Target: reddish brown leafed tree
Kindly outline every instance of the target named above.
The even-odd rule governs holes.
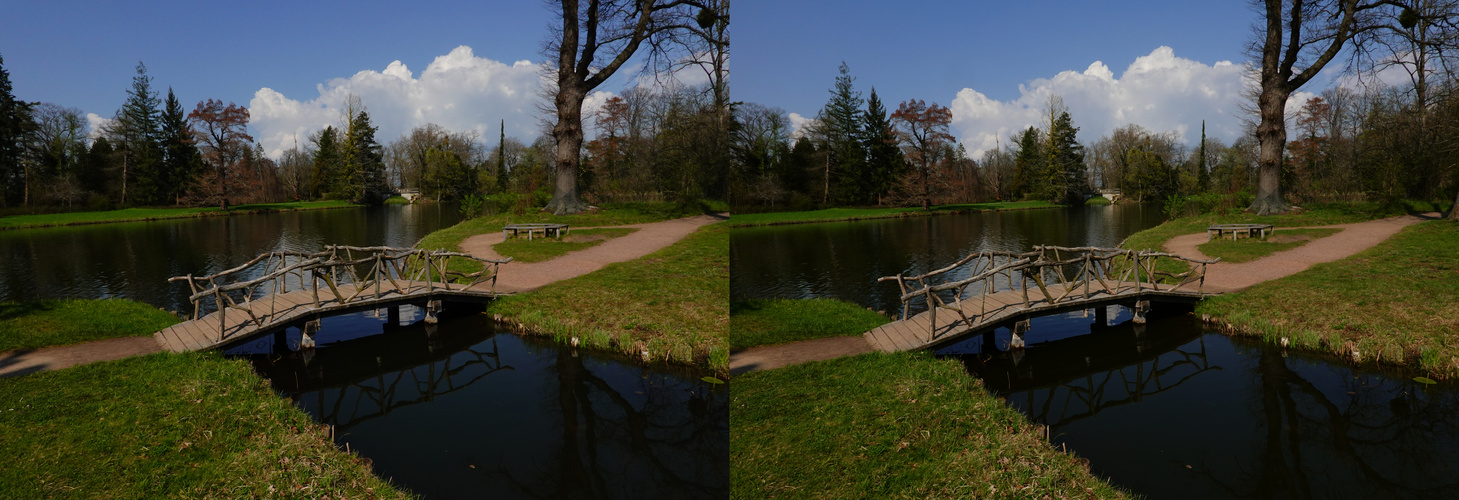
[[[254,139],[245,132],[250,116],[248,109],[230,102],[226,106],[219,100],[209,99],[198,103],[197,107],[188,115],[201,139],[202,155],[210,168],[198,188],[208,200],[216,199],[223,209],[227,209],[233,167],[248,151],[249,143]]]
[[[930,209],[931,185],[932,170],[937,166],[948,143],[956,140],[948,131],[952,116],[950,109],[933,103],[929,105],[921,100],[913,99],[901,103],[896,111],[891,116],[898,137],[902,143],[904,154],[907,160],[916,167],[916,173],[921,175],[922,183],[922,202],[924,211]]]

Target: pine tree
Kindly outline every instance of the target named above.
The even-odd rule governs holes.
[[[8,71],[4,67],[3,57],[0,57],[0,206],[9,206],[24,199],[25,193],[25,176],[23,158],[32,128],[31,107],[29,103],[15,99]]]
[[[1044,157],[1039,139],[1039,131],[1031,126],[1021,134],[1019,141],[1019,149],[1014,159],[1014,178],[1010,185],[1011,198],[1018,201],[1042,189],[1041,185],[1036,185],[1039,179],[1037,174],[1044,170]]]
[[[830,203],[830,185],[833,179],[836,183],[836,194],[835,199],[837,203],[856,203],[865,201],[870,193],[861,193],[860,180],[865,171],[866,157],[860,139],[863,100],[860,93],[854,89],[854,78],[849,73],[849,66],[843,61],[839,68],[839,75],[831,92],[832,96],[820,113],[821,135],[826,144],[826,150],[830,156],[826,160],[823,191],[823,203]]]
[[[160,147],[162,155],[161,166],[159,174],[162,200],[176,202],[185,194],[202,168],[203,164],[191,126],[188,122],[186,113],[170,87],[161,117]]]
[[[94,193],[105,194],[107,187],[115,156],[115,151],[108,139],[104,136],[96,138],[81,165],[77,174],[77,179],[83,190]]]
[[[116,146],[124,152],[121,194],[121,202],[124,206],[130,203],[143,204],[154,203],[160,191],[158,178],[161,164],[161,153],[158,147],[158,139],[160,135],[160,100],[150,86],[151,80],[143,63],[139,62],[132,86],[128,91],[128,98],[117,113],[116,131],[122,142]]]
[[[1057,203],[1072,203],[1083,194],[1087,187],[1083,182],[1084,162],[1083,146],[1078,143],[1076,136],[1079,129],[1072,126],[1072,120],[1068,112],[1062,112],[1052,123],[1048,134],[1044,152],[1046,157],[1040,197]]]
[[[345,191],[344,184],[340,178],[343,170],[343,161],[336,129],[331,126],[327,126],[316,139],[314,161],[314,170],[310,190],[317,195],[338,198],[338,193]]]
[[[343,148],[346,185],[349,198],[358,203],[374,205],[383,202],[388,189],[385,179],[382,146],[376,142],[374,135],[377,129],[370,124],[368,113],[362,110],[351,119]]]
[[[880,203],[880,198],[891,190],[901,176],[906,172],[907,166],[885,108],[873,88],[867,103],[867,109],[863,116],[862,147],[866,154],[866,162],[864,180],[862,187],[867,197],[876,197]]]

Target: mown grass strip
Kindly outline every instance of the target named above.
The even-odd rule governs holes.
[[[601,244],[608,240],[636,232],[638,228],[589,228],[569,231],[569,235],[561,239],[545,237],[529,239],[524,236],[509,239],[492,247],[497,253],[521,262],[538,262],[558,257],[571,252],[587,249]]]
[[[1280,251],[1288,250],[1305,245],[1313,240],[1333,235],[1341,230],[1337,228],[1312,228],[1310,229],[1279,229],[1269,234],[1267,239],[1253,238],[1240,238],[1234,241],[1229,239],[1216,239],[1197,246],[1200,252],[1210,257],[1223,259],[1221,261],[1236,263],[1252,261]]]
[[[0,466],[0,498],[271,498],[302,497],[401,498],[409,495],[371,474],[369,461],[336,449],[327,430],[273,391],[244,360],[228,360],[215,353],[157,354],[0,380]]]
[[[161,208],[131,208],[107,211],[4,216],[0,218],[0,229],[17,229],[72,225],[124,222],[200,217],[264,213],[353,207],[357,206],[346,201],[332,200],[310,201],[240,205],[232,207],[225,211],[217,207]]]
[[[727,371],[728,367],[728,230],[719,223],[704,227],[672,245],[636,260],[612,264],[592,273],[555,283],[533,292],[498,299],[490,307],[491,312],[501,314],[523,325],[528,332],[546,334],[563,343],[577,342],[589,348],[615,351],[650,360],[666,360],[678,363],[706,365],[716,370]]]
[[[731,349],[743,349],[756,346],[777,344],[821,338],[858,335],[891,321],[884,316],[849,302],[831,299],[776,299],[772,300],[755,300],[733,303],[730,307],[729,341]]]
[[[0,351],[38,348],[71,344],[104,339],[152,334],[178,322],[179,317],[144,303],[121,299],[68,299],[0,303]]]
[[[1277,344],[1284,338],[1295,347],[1329,353],[1358,361],[1404,366],[1423,371],[1437,378],[1455,378],[1459,372],[1459,294],[1459,221],[1432,221],[1410,226],[1383,243],[1345,259],[1317,265],[1294,275],[1253,286],[1244,291],[1206,299],[1196,310],[1239,333],[1256,336]]]
[[[874,353],[745,374],[732,381],[731,458],[732,498],[812,498],[816,499],[911,498],[1124,498],[1128,495],[1089,473],[1086,460],[1055,450],[1047,441],[1043,430],[991,395],[956,362],[919,353]]]
[[[988,211],[1053,208],[1062,206],[1043,201],[1025,201],[1021,202],[1003,202],[945,205],[932,206],[930,210],[925,211],[918,207],[864,208],[835,208],[812,211],[759,213],[753,214],[734,214],[728,222],[733,227],[747,227],[772,225],[861,220],[868,219],[923,216],[931,215]]]

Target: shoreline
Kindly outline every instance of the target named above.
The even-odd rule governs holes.
[[[777,221],[755,222],[736,222],[732,216],[728,223],[731,229],[834,222],[845,222],[881,219],[904,218],[988,212],[1013,211],[1058,208],[1070,208],[1066,205],[1047,204],[1036,206],[1021,206],[982,208],[971,207],[967,208],[935,209],[925,211],[915,208],[908,208],[903,211],[878,214],[870,214],[863,216],[854,216],[823,219],[796,219]],[[833,208],[824,210],[855,210],[878,211],[890,209]],[[762,214],[789,213],[796,212],[766,212]],[[759,214],[740,214],[746,216],[761,215]],[[1007,202],[1011,203],[1027,203],[1025,202]]]
[[[60,213],[56,214],[20,215],[0,217],[0,231],[32,229],[134,222],[145,222],[166,220],[265,214],[364,207],[361,205],[346,203],[333,205],[331,200],[320,202],[302,202],[319,204],[324,206],[276,207],[270,207],[266,205],[285,205],[299,202],[287,202],[275,204],[255,204],[241,205],[237,207],[259,207],[255,208],[220,210],[215,207],[177,208],[131,208],[108,211]],[[142,216],[130,218],[78,220],[74,221],[54,222],[22,223],[14,225],[6,224],[7,219],[33,217],[66,216],[86,214],[105,214],[124,210],[155,210],[159,211],[188,210],[188,212],[156,216]]]

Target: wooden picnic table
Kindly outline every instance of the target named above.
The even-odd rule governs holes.
[[[1237,235],[1244,232],[1248,238],[1252,237],[1253,232],[1259,232],[1261,238],[1265,239],[1268,234],[1273,231],[1273,225],[1269,224],[1216,224],[1208,227],[1208,241],[1213,239],[1222,237],[1223,234],[1229,232],[1232,236],[1233,241],[1237,240]]]
[[[527,232],[529,241],[533,240],[533,234],[540,231],[545,237],[550,234],[555,237],[560,238],[569,232],[569,226],[566,224],[548,223],[523,223],[519,224],[508,224],[503,228],[504,239],[509,237],[508,232],[513,236],[520,236],[520,232]]]

